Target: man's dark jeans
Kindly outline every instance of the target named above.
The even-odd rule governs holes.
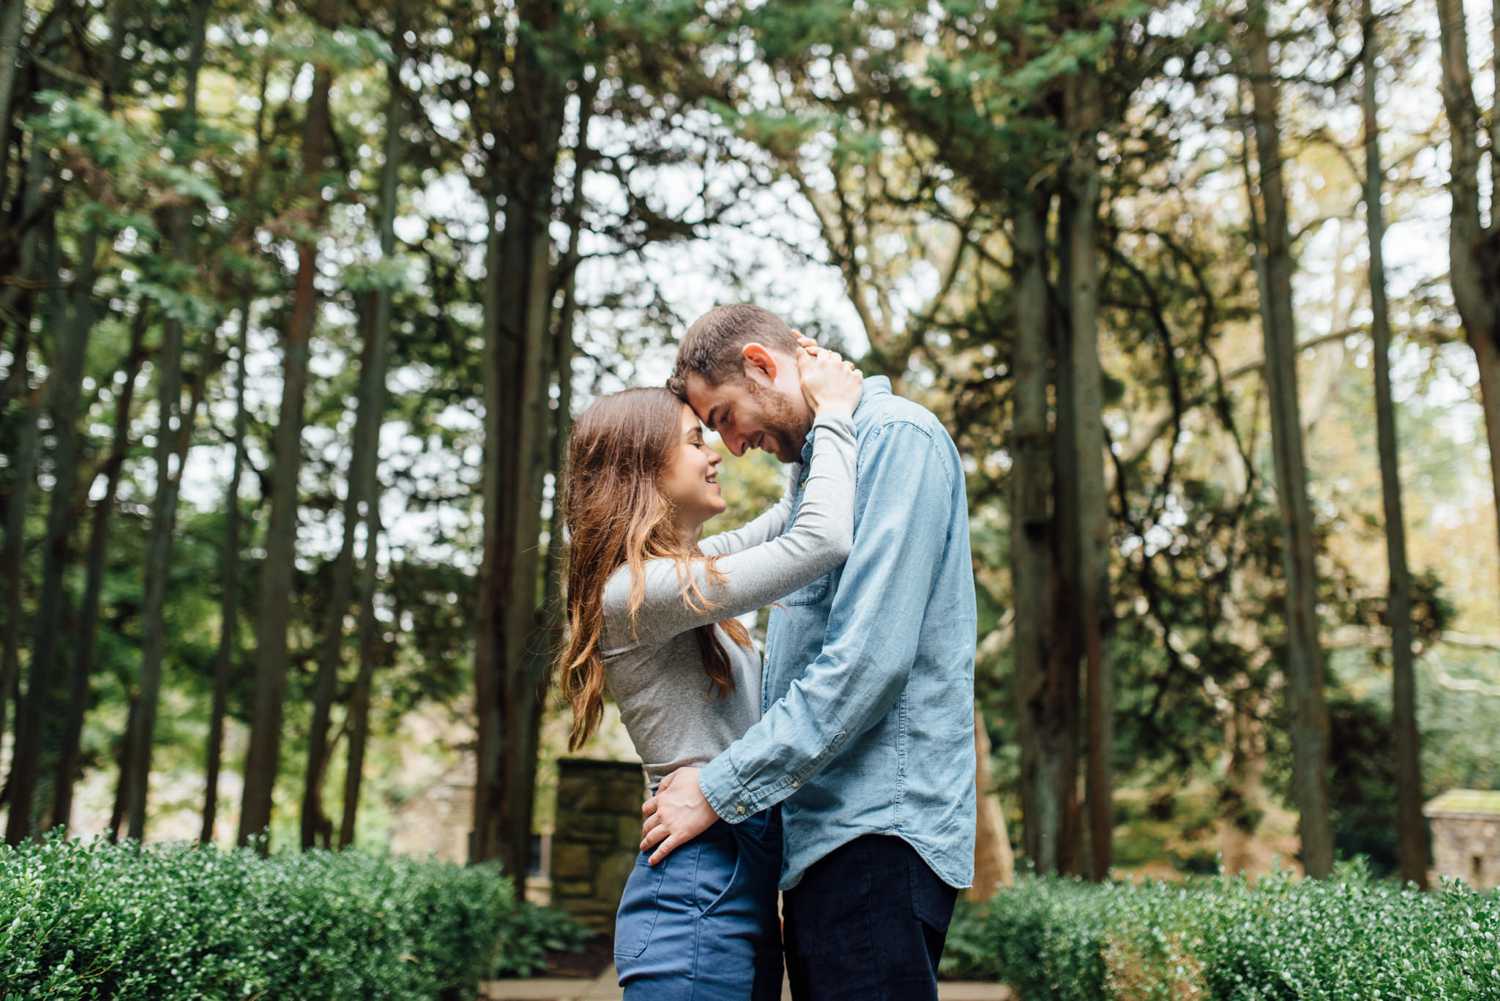
[[[786,962],[793,998],[797,1001],[937,1001],[936,973],[958,891],[943,882],[908,843],[896,836],[864,835],[844,844],[810,867],[796,887],[783,894]]]

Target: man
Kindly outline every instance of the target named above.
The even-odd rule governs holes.
[[[858,443],[853,547],[845,565],[773,606],[768,630],[760,721],[702,769],[682,768],[668,776],[646,806],[643,844],[654,864],[722,818],[732,824],[779,804],[784,834],[781,880],[788,975],[798,1001],[911,1001],[937,997],[936,972],[957,892],[972,882],[975,812],[972,714],[976,616],[963,468],[956,447],[938,419],[918,404],[893,394],[887,377],[870,377],[853,414]],[[756,446],[791,464],[810,457],[812,415],[803,401],[795,361],[799,338],[776,316],[753,305],[714,308],[688,328],[669,385],[737,456]],[[793,518],[803,484],[790,484]]]

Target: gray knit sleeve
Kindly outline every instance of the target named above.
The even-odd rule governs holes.
[[[683,597],[677,562],[670,558],[650,559],[644,565],[645,591],[633,634],[626,617],[632,582],[628,565],[618,568],[606,583],[603,600],[606,624],[614,637],[632,637],[632,643],[656,644],[693,628],[758,609],[815,580],[844,562],[852,545],[856,441],[852,420],[846,415],[819,415],[813,424],[814,447],[796,518],[786,531],[766,541],[719,558],[716,565],[723,577],[718,583],[709,576],[705,560],[691,560],[691,572],[709,605],[705,608],[692,608]]]
[[[710,535],[700,540],[700,549],[706,556],[721,556],[740,551],[767,541],[782,533],[791,510],[792,486],[800,475],[800,463],[791,466],[791,478],[779,501],[739,528]]]

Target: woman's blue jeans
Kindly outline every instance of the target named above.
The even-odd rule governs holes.
[[[649,852],[640,852],[624,889],[616,920],[614,956],[625,1001],[775,1001],[780,997],[783,965],[777,895],[781,858],[781,823],[779,807],[772,807],[734,825],[719,820],[697,838],[679,848],[656,866],[648,865]]]

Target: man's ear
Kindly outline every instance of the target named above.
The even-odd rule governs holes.
[[[741,353],[745,366],[747,376],[758,370],[763,374],[769,383],[775,383],[779,367],[778,359],[763,345],[758,342],[749,342],[743,346]]]

